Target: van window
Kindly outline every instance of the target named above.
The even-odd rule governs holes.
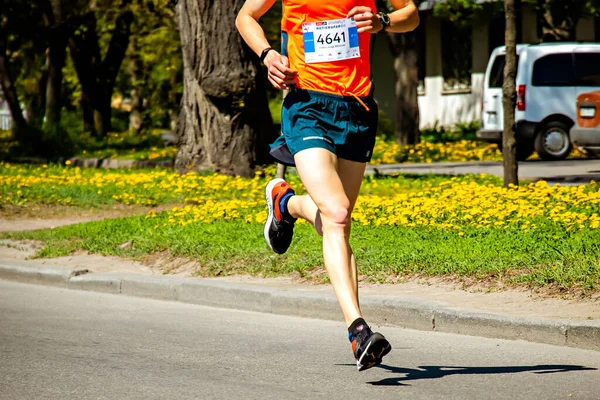
[[[545,56],[539,59],[534,63],[532,79],[532,84],[535,86],[574,86],[574,76],[573,55],[570,53],[564,53],[562,54],[553,54]]]
[[[498,55],[495,59],[491,69],[489,78],[488,87],[491,88],[502,88],[504,79],[505,55]],[[516,64],[519,65],[519,56],[517,56]]]
[[[600,53],[575,53],[575,59],[577,84],[580,86],[600,86]]]

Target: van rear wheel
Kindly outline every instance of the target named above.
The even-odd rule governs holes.
[[[557,121],[553,121],[543,125],[536,136],[534,144],[535,150],[537,152],[541,159],[549,161],[560,160],[566,159],[572,151],[572,145],[570,141],[569,133],[570,127],[563,122]]]

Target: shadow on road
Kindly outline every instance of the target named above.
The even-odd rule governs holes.
[[[417,369],[388,366],[383,364],[378,367],[387,370],[395,374],[405,374],[402,376],[393,377],[374,382],[367,382],[373,385],[382,386],[402,386],[407,385],[402,382],[425,379],[436,379],[451,375],[467,375],[490,374],[505,374],[527,372],[532,372],[538,374],[543,374],[576,371],[598,370],[594,368],[573,365],[546,365],[524,366],[507,366],[485,367],[469,367],[447,366],[421,366]]]

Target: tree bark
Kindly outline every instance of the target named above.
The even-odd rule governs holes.
[[[417,36],[415,32],[411,32],[403,34],[388,33],[390,44],[394,58],[394,68],[396,77],[395,88],[395,92],[397,99],[397,114],[396,116],[397,142],[402,145],[413,145],[418,143],[420,138],[420,115],[418,101],[418,59]]]
[[[9,65],[6,53],[7,38],[7,34],[0,25],[0,86],[4,98],[8,104],[12,119],[16,129],[16,132],[21,131],[20,127],[25,127],[27,123],[23,115],[12,75],[10,71]]]
[[[144,102],[142,94],[143,89],[139,83],[144,81],[144,73],[143,64],[141,59],[139,46],[136,40],[134,39],[130,47],[131,51],[128,68],[132,89],[130,94],[131,100],[131,109],[129,121],[129,129],[135,131],[140,131],[143,126],[143,102]]]
[[[31,152],[34,154],[39,151],[40,144],[42,136],[39,130],[31,127],[30,122],[27,121],[23,113],[17,90],[15,83],[15,75],[11,68],[8,51],[9,41],[9,36],[12,30],[9,28],[8,19],[12,17],[3,13],[5,1],[0,0],[0,93],[5,101],[8,103],[9,109],[13,123],[13,133],[16,140],[19,144],[22,151]],[[43,76],[40,85],[44,82]]]
[[[101,97],[99,110],[102,123],[102,128],[101,132],[106,135],[111,129],[111,105],[112,97],[117,76],[126,54],[131,34],[131,26],[134,18],[133,13],[129,10],[124,10],[119,15],[116,20],[110,43],[102,65],[102,73],[99,80],[100,88],[103,88]],[[130,0],[123,0],[122,7],[126,7],[130,2]]]
[[[44,126],[49,131],[56,131],[60,124],[62,105],[61,94],[62,90],[63,68],[65,64],[67,40],[65,29],[64,12],[63,5],[61,0],[50,0],[50,9],[46,16],[47,26],[49,27],[48,34],[47,65],[48,76],[46,90],[46,106]]]
[[[96,16],[92,13],[81,15],[73,24],[73,28],[77,31],[70,36],[68,44],[71,58],[81,86],[82,91],[80,103],[83,111],[83,126],[84,132],[90,132],[95,135],[99,135],[94,120],[94,110],[99,107],[98,92],[96,78],[101,67],[100,62],[101,58],[96,29]]]
[[[518,176],[517,147],[515,137],[516,129],[515,118],[516,96],[516,80],[517,64],[516,41],[517,32],[516,7],[520,5],[518,0],[505,0],[505,9],[506,27],[505,32],[506,54],[506,60],[504,72],[503,95],[504,121],[503,144],[504,172],[504,184],[506,188],[511,184],[518,185]]]
[[[117,75],[123,61],[128,46],[131,33],[130,29],[133,21],[133,14],[129,9],[124,9],[117,18],[108,49],[103,61],[100,52],[97,30],[96,17],[92,12],[82,16],[74,23],[74,27],[81,28],[69,38],[69,48],[72,60],[82,88],[81,104],[83,109],[84,131],[91,132],[98,136],[105,136],[111,129],[111,101]],[[131,0],[123,0],[121,7],[127,7]]]
[[[266,163],[268,159],[268,143],[275,139],[263,80],[258,59],[243,42],[232,22],[243,4],[244,0],[180,0],[177,6],[178,21],[182,44],[184,71],[184,92],[177,127],[177,135],[180,146],[174,167],[181,172],[192,170],[212,170],[223,173],[245,176],[252,176],[255,165]]]
[[[420,116],[418,102],[418,89],[419,81],[418,58],[418,43],[416,31],[401,34],[393,33],[387,33],[390,50],[394,58],[394,67],[396,79],[395,84],[395,93],[397,100],[396,129],[396,140],[398,144],[405,145],[418,144],[420,137]],[[378,10],[390,11],[385,0],[377,0],[376,3]]]
[[[540,11],[540,21],[542,42],[576,41],[576,30],[577,24],[582,15],[586,0],[538,0],[538,8]]]

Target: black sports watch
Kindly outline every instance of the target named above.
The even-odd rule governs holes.
[[[384,31],[391,25],[391,21],[388,15],[389,14],[387,14],[383,12],[380,12],[377,14],[379,18],[382,25]]]
[[[264,63],[264,61],[266,57],[271,50],[275,50],[274,49],[270,47],[263,50],[260,56],[261,63],[265,64]]]

